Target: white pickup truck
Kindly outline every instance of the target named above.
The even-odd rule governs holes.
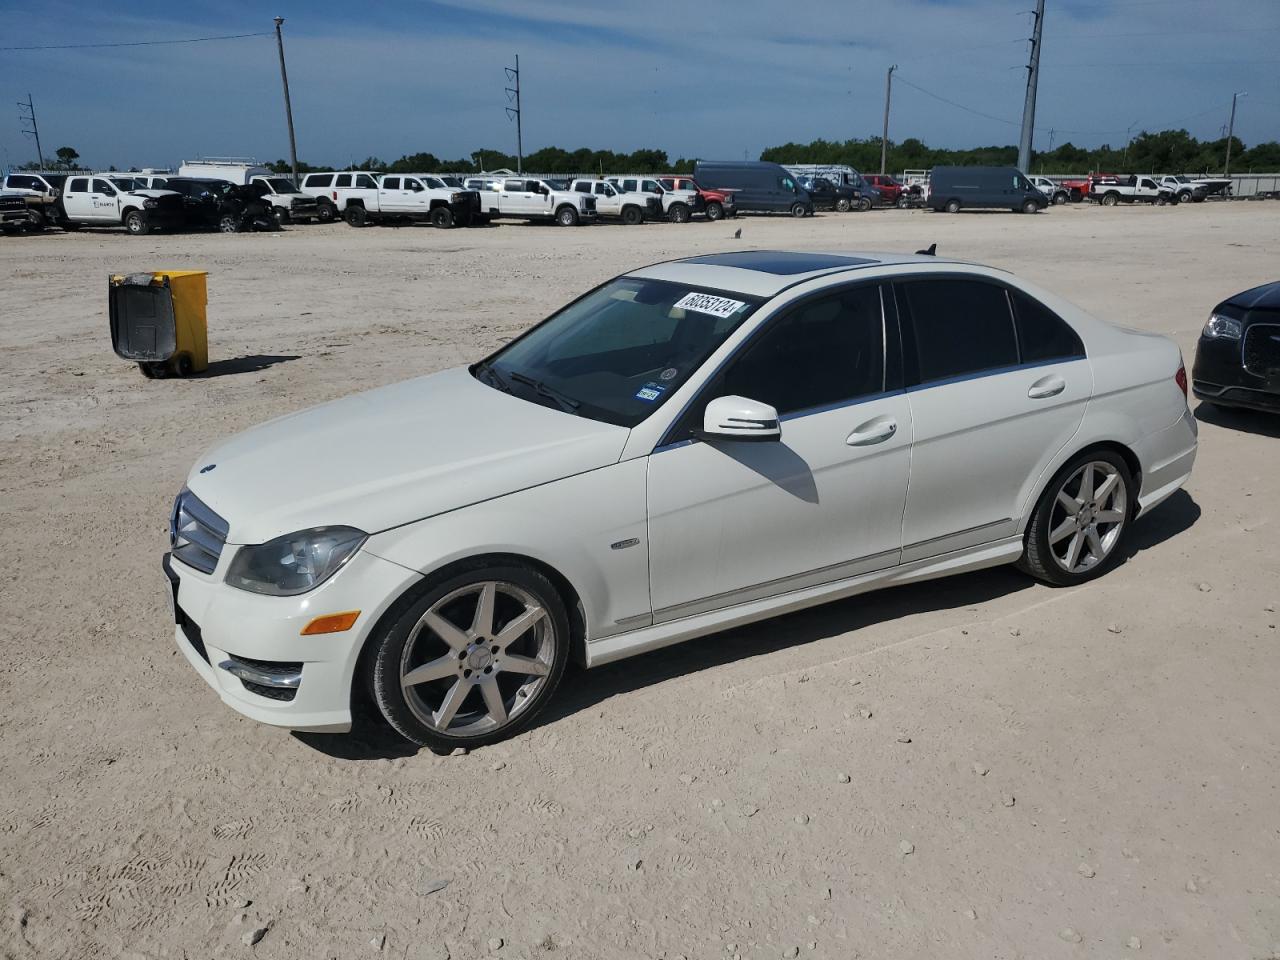
[[[122,226],[132,235],[146,235],[154,229],[174,230],[182,227],[185,221],[185,211],[182,195],[172,190],[146,188],[136,183],[126,175],[113,174],[73,175],[67,177],[60,195],[58,224],[65,230],[76,230],[83,226]]]
[[[1201,202],[1208,197],[1225,192],[1229,193],[1232,182],[1230,178],[1192,178],[1182,175],[1165,175],[1159,179],[1160,184],[1171,191],[1176,202]]]
[[[342,210],[347,223],[354,227],[361,227],[374,222],[399,220],[428,221],[440,228],[469,225],[482,219],[478,191],[461,190],[447,186],[438,176],[427,174],[387,174],[379,177],[374,187],[358,186],[335,188],[335,206]]]
[[[320,218],[316,198],[303,192],[288,178],[255,161],[231,158],[226,160],[212,159],[185,162],[180,166],[178,176],[183,177],[220,179],[238,185],[250,186],[262,201],[269,206],[278,223],[305,222]]]
[[[620,218],[624,224],[636,225],[648,220],[659,220],[665,218],[661,200],[658,196],[647,193],[625,193],[609,182],[597,179],[579,178],[568,184],[571,191],[592,196],[595,200],[597,217]]]
[[[487,189],[480,192],[481,213],[490,218],[522,219],[531,221],[550,220],[564,226],[572,226],[595,221],[597,213],[595,196],[569,190],[557,189],[544,180],[520,177],[506,178],[495,184],[498,189]]]
[[[662,204],[663,210],[668,220],[679,223],[686,223],[690,221],[694,212],[701,211],[704,205],[699,193],[694,190],[667,191],[655,177],[648,177],[641,175],[608,176],[607,180],[622,192],[640,192],[658,196]]]
[[[1092,181],[1088,199],[1106,206],[1114,206],[1120,203],[1129,203],[1142,202],[1163,205],[1172,201],[1172,194],[1168,189],[1160,186],[1152,176],[1133,175],[1126,177],[1107,177]]]

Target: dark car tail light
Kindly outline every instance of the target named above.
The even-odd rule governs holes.
[[[1175,381],[1178,386],[1186,398],[1188,394],[1188,383],[1185,366],[1180,364],[1175,376]]]

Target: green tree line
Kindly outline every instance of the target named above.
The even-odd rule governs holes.
[[[1201,142],[1182,129],[1140,133],[1126,146],[1105,145],[1092,149],[1080,148],[1067,141],[1050,151],[1033,152],[1030,172],[1038,173],[1133,172],[1211,173],[1223,170],[1227,143],[1226,138]],[[887,170],[893,173],[907,169],[926,169],[941,165],[1017,165],[1017,147],[1012,145],[955,150],[928,147],[919,139],[909,138],[897,143],[890,141],[887,152]],[[765,149],[760,159],[784,163],[846,164],[862,171],[877,171],[880,166],[881,141],[879,137],[838,142],[819,139],[806,144],[789,143]],[[1249,148],[1237,137],[1232,138],[1232,171],[1280,172],[1280,142],[1270,141]]]
[[[569,151],[556,147],[547,147],[523,156],[523,169],[540,174],[568,174],[594,172],[599,174],[691,172],[694,160],[681,158],[671,162],[666,151],[655,149],[640,149],[630,153],[585,148]],[[429,152],[410,154],[390,162],[371,156],[360,162],[339,168],[391,173],[413,173],[461,172],[517,168],[517,156],[497,150],[481,149],[464,158],[456,159],[440,158]],[[290,172],[289,161],[278,160],[270,165],[277,172]],[[316,167],[299,161],[299,173],[336,168],[330,167]]]

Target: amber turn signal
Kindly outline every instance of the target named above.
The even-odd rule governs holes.
[[[318,617],[309,622],[301,631],[302,636],[342,632],[352,628],[362,611],[355,610],[339,613],[326,615]]]

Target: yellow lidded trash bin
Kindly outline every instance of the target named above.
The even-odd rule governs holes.
[[[167,270],[111,276],[109,282],[109,311],[113,349],[120,357],[137,362],[146,377],[185,376],[208,369],[207,320],[207,272],[187,270]]]

